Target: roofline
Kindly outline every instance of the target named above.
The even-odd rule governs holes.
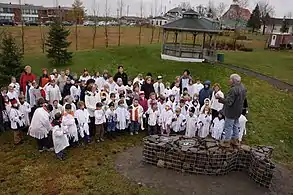
[[[162,26],[160,27],[166,30],[171,30],[186,31],[200,32],[215,33],[219,33],[222,31],[220,30],[212,30],[198,29],[184,28],[168,27]]]

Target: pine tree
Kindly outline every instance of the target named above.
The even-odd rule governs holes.
[[[72,53],[67,50],[71,43],[72,42],[67,41],[67,37],[70,35],[70,31],[65,29],[63,25],[59,24],[61,23],[57,21],[52,25],[50,27],[49,35],[46,41],[46,46],[48,47],[47,52],[47,56],[50,60],[52,66],[60,66],[65,65],[70,63],[72,59]]]
[[[288,20],[287,22],[286,17],[283,18],[282,26],[280,30],[282,33],[288,33],[289,28],[288,25]]]
[[[250,17],[249,21],[247,23],[247,27],[248,27],[252,28],[252,32],[255,32],[255,30],[259,30],[261,26],[261,16],[260,12],[259,5],[257,4]]]
[[[10,80],[10,77],[13,76],[18,78],[22,72],[24,68],[22,61],[23,57],[23,55],[20,48],[16,43],[15,38],[10,34],[4,34],[0,44],[0,69],[1,67],[0,76],[0,83],[3,84],[8,84]]]

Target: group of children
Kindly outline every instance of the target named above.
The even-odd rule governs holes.
[[[14,132],[14,144],[21,144],[23,136],[23,131],[27,130],[29,135],[37,139],[39,152],[53,147],[58,158],[62,160],[64,156],[63,150],[69,146],[75,146],[92,142],[103,142],[105,133],[111,139],[122,133],[136,134],[146,129],[149,135],[158,134],[168,136],[172,134],[184,135],[188,137],[198,136],[204,138],[210,135],[217,140],[223,139],[225,119],[221,110],[222,106],[215,97],[216,93],[223,96],[218,83],[211,89],[209,80],[202,85],[199,79],[195,82],[188,76],[177,77],[172,87],[169,83],[163,84],[162,76],[158,76],[156,82],[148,75],[144,81],[141,75],[126,84],[119,77],[115,82],[106,70],[101,77],[97,74],[91,78],[85,69],[83,76],[75,80],[69,75],[65,75],[62,83],[58,81],[62,75],[45,76],[47,72],[42,76],[39,83],[32,81],[33,85],[28,84],[29,89],[24,92],[20,92],[19,85],[14,77],[6,92],[4,87],[1,92],[5,107],[2,111],[4,122],[10,122],[10,127]],[[247,118],[241,114],[240,121],[240,140],[246,130],[245,125]],[[50,146],[50,136],[52,141]]]

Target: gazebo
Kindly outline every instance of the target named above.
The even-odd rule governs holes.
[[[162,26],[163,30],[163,37],[161,55],[162,59],[178,61],[187,62],[196,62],[211,61],[215,61],[217,57],[216,52],[216,38],[220,31],[218,23],[210,19],[202,17],[196,12],[193,10],[189,10],[184,12],[182,18],[166,24]],[[184,44],[184,34],[193,34],[193,41],[186,38],[188,42]],[[196,43],[196,39],[198,34],[202,34],[202,44]],[[173,41],[169,42],[168,38],[170,33],[174,33]]]

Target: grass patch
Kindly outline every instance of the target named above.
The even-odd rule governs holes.
[[[33,139],[28,139],[23,145],[15,147],[12,143],[13,136],[11,132],[0,135],[0,186],[3,194],[113,194],[125,194],[129,195],[142,194],[156,194],[155,190],[136,185],[117,173],[114,168],[114,164],[115,154],[135,145],[140,144],[143,135],[133,137],[127,136],[120,137],[115,141],[110,141],[97,145],[93,145],[83,148],[78,148],[68,151],[67,160],[63,162],[57,161],[52,153],[45,153],[40,155],[36,150],[36,144]],[[292,166],[293,154],[293,134],[292,130],[293,118],[293,98],[292,94],[285,93],[271,86],[265,82],[249,77],[243,75],[243,81],[248,90],[248,100],[250,108],[248,128],[248,135],[245,140],[250,144],[258,144],[271,145],[275,147],[274,158],[277,161]],[[110,49],[91,52],[79,52],[74,54],[74,63],[70,68],[75,72],[80,72],[86,67],[90,70],[102,70],[106,68],[111,72],[116,72],[117,63],[124,64],[126,71],[132,78],[137,74],[151,72],[156,76],[160,74],[164,75],[164,80],[172,81],[174,77],[181,74],[184,69],[189,69],[193,76],[200,76],[203,80],[208,79],[214,82],[218,82],[222,85],[225,92],[228,90],[227,84],[227,79],[232,72],[231,70],[220,67],[206,64],[183,63],[159,60],[160,46],[149,46],[147,47],[132,47],[108,48]],[[25,59],[26,63],[32,65],[34,71],[40,72],[43,67],[49,67],[45,56],[27,56]]]
[[[292,52],[288,51],[269,51],[259,50],[261,51],[249,52],[225,52],[225,62],[233,64],[239,66],[251,69],[259,72],[279,79],[286,82],[293,84],[293,63],[292,65],[293,57]]]

